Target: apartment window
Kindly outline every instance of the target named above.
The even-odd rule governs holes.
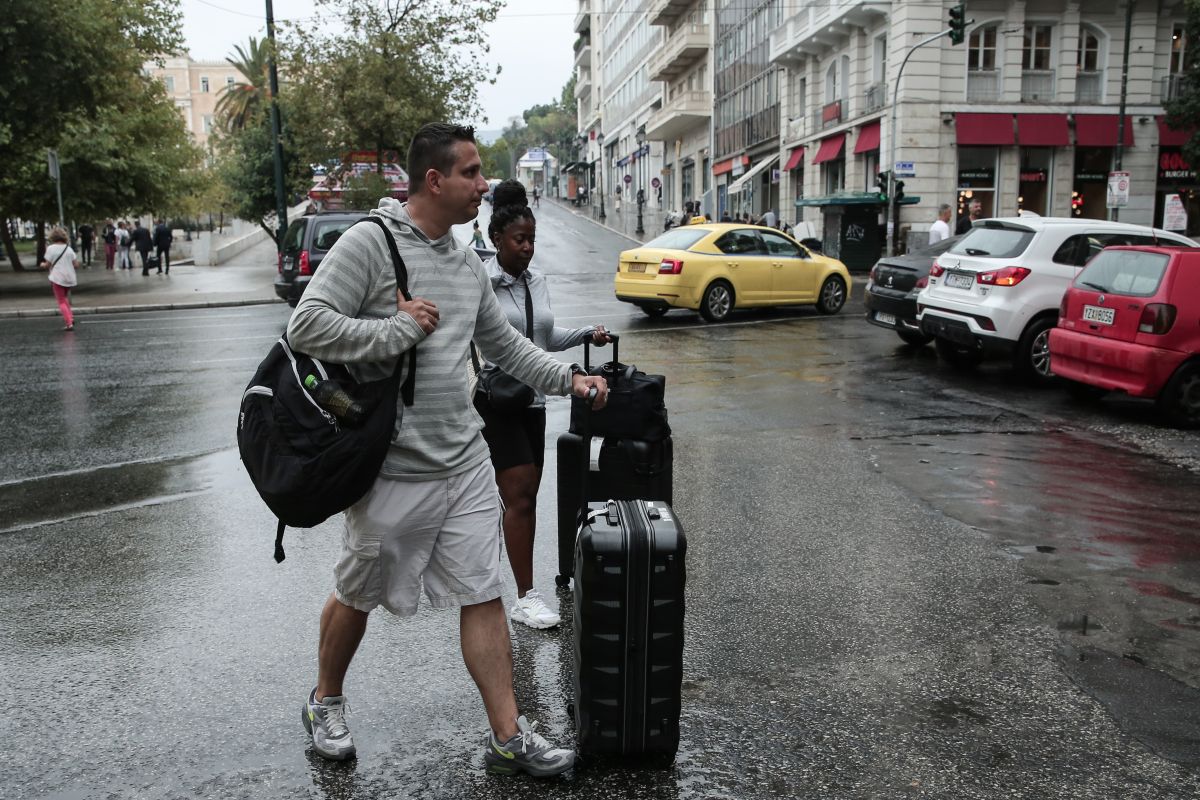
[[[202,123],[203,131],[206,134],[211,133],[213,125],[213,115],[204,115],[202,119]]]
[[[204,76],[200,77],[200,91],[203,93],[208,93],[210,90],[209,78]]]
[[[844,156],[834,160],[828,161],[821,165],[824,173],[824,191],[826,195],[831,195],[841,191],[845,188],[845,163]]]
[[[886,80],[887,68],[887,35],[877,36],[874,42],[873,81],[876,83],[882,83]]]
[[[1045,24],[1029,24],[1024,27],[1022,66],[1024,70],[1052,70],[1052,60],[1051,55],[1053,26]]]
[[[1180,24],[1176,24],[1173,28],[1171,47],[1170,66],[1170,74],[1179,74],[1183,72],[1185,68],[1186,30],[1184,25]]]
[[[997,39],[998,26],[993,25],[983,28],[979,28],[972,32],[969,38],[968,59],[968,71],[996,71]]]
[[[1079,37],[1079,48],[1077,62],[1078,70],[1092,72],[1098,71],[1100,67],[1100,40],[1096,33],[1085,26],[1081,26]]]
[[[825,103],[830,104],[841,98],[838,92],[838,68],[837,63],[835,60],[830,66],[826,73],[825,82]]]
[[[234,76],[226,76],[225,82],[227,88],[233,87],[236,81]]]
[[[1103,96],[1103,54],[1101,46],[1102,36],[1094,29],[1086,25],[1081,25],[1079,33],[1079,48],[1077,57],[1076,102],[1094,104],[1102,102]]]
[[[168,94],[175,94],[175,86],[174,77],[169,75],[163,77],[165,87]]]

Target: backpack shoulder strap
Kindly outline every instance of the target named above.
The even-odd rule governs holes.
[[[378,225],[382,231],[392,259],[397,286],[406,301],[413,301],[409,289],[407,268],[399,252],[393,235],[384,220],[379,217],[368,215],[355,223],[370,221]],[[416,348],[412,347],[407,353],[408,359],[408,373],[401,387],[401,395],[405,406],[413,405],[415,381],[416,359]],[[398,372],[404,358],[402,354]]]

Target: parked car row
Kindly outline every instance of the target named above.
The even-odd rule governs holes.
[[[977,221],[969,232],[907,257],[882,259],[872,270],[866,289],[867,321],[894,329],[907,344],[920,345],[933,340],[940,357],[957,368],[972,368],[991,354],[1007,357],[1018,374],[1035,384],[1048,384],[1058,376],[1072,380],[1077,395],[1082,384],[1100,391],[1121,390],[1138,397],[1159,397],[1160,407],[1175,425],[1200,425],[1200,307],[1196,276],[1200,274],[1200,254],[1195,243],[1183,236],[1143,226],[1103,221],[1025,216]]]

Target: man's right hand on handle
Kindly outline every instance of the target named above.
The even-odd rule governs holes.
[[[402,293],[397,292],[398,306],[398,311],[406,313],[413,318],[426,334],[430,334],[436,329],[439,319],[439,313],[435,304],[431,301],[416,296],[410,301],[405,301]]]

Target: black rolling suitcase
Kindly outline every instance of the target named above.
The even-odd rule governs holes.
[[[652,442],[630,439],[606,438],[601,443],[597,462],[598,469],[590,470],[586,483],[589,496],[582,498],[583,487],[579,480],[583,460],[591,461],[591,449],[577,433],[565,432],[557,440],[557,507],[559,568],[555,584],[566,588],[574,571],[574,553],[579,524],[579,513],[582,502],[652,498],[673,504],[673,443],[670,437]]]
[[[678,749],[681,702],[686,538],[669,504],[660,500],[616,500],[598,504],[582,503],[580,530],[575,546],[573,616],[575,719],[579,752],[584,754],[631,756],[673,756]],[[589,475],[586,460],[580,473],[584,496]],[[586,422],[582,434],[588,439]]]

